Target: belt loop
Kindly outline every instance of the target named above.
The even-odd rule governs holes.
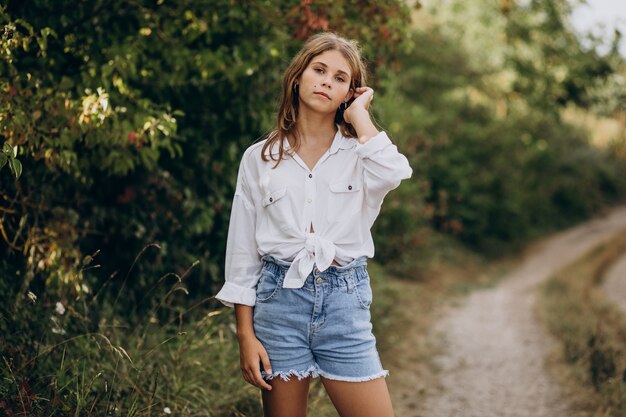
[[[347,287],[347,293],[352,293],[354,289],[355,285],[353,270],[351,270],[349,275],[345,278]]]

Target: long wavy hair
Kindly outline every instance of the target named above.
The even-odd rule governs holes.
[[[270,133],[262,149],[262,157],[263,161],[274,160],[277,166],[285,156],[283,138],[288,138],[293,145],[290,151],[296,152],[301,143],[296,124],[299,111],[299,103],[298,92],[294,82],[300,77],[311,61],[316,56],[330,50],[339,51],[347,61],[351,71],[350,87],[353,91],[358,87],[365,86],[367,82],[367,69],[363,59],[357,42],[328,32],[314,35],[308,39],[302,48],[294,57],[285,72],[283,78],[280,105],[277,116],[277,124],[275,129]],[[340,106],[335,113],[335,124],[339,125],[342,134],[346,137],[357,137],[354,127],[343,119],[343,111]],[[276,145],[279,152],[274,151]]]

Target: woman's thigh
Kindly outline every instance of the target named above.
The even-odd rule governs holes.
[[[362,382],[353,382],[339,381],[321,377],[324,386],[330,398],[341,417],[394,417],[391,401],[385,378],[384,377]]]
[[[300,380],[293,378],[286,382],[278,377],[267,382],[272,386],[272,391],[263,390],[262,395],[264,414],[265,417],[305,417],[306,415],[309,385],[311,377],[308,377]]]

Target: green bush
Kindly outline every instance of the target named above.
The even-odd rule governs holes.
[[[383,260],[395,260],[400,253],[421,251],[420,242],[428,241],[429,227],[456,237],[472,248],[494,254],[514,248],[529,239],[587,218],[604,206],[618,202],[626,196],[626,160],[619,157],[618,149],[600,149],[589,144],[587,133],[564,123],[559,116],[560,100],[546,100],[541,107],[531,105],[533,101],[525,96],[509,99],[505,87],[497,84],[493,71],[512,74],[505,66],[496,69],[474,62],[453,38],[444,36],[437,25],[431,30],[414,32],[410,48],[399,54],[397,71],[381,80],[381,93],[376,102],[378,114],[401,148],[407,150],[414,170],[413,184],[404,185],[386,203],[376,229],[376,241],[382,243]],[[402,203],[395,201],[402,195]],[[524,73],[517,78],[529,77]]]
[[[229,0],[139,3],[94,1],[86,2],[38,0],[30,3],[10,2],[0,9],[0,20],[3,24],[0,67],[0,132],[3,142],[16,147],[25,172],[17,182],[11,180],[7,169],[0,170],[3,201],[9,206],[1,220],[5,234],[0,249],[26,259],[24,289],[35,279],[59,287],[70,284],[80,288],[80,259],[99,249],[103,267],[91,273],[99,284],[117,271],[131,266],[132,256],[148,243],[159,242],[162,250],[149,262],[138,266],[136,277],[124,287],[130,292],[148,285],[154,277],[200,260],[188,285],[194,294],[214,293],[221,282],[226,230],[239,158],[245,149],[272,127],[280,78],[287,61],[307,36],[322,29],[333,29],[363,41],[365,52],[375,70],[384,65],[404,36],[408,21],[407,7],[401,2],[369,1],[357,10],[348,2],[315,2],[275,1],[234,3]],[[115,278],[109,285],[114,288],[122,284]]]

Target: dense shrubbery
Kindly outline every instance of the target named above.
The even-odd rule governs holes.
[[[552,2],[533,2],[526,8],[518,7],[505,13],[482,1],[469,2],[453,1],[447,10],[433,12],[443,24],[413,33],[411,48],[399,57],[396,71],[381,81],[381,98],[377,104],[381,117],[402,148],[409,152],[415,172],[413,182],[404,184],[383,209],[383,217],[376,227],[379,234],[379,253],[387,260],[407,251],[407,245],[428,242],[431,228],[450,234],[476,249],[496,253],[512,248],[528,239],[586,218],[603,206],[623,199],[626,194],[626,162],[619,155],[619,147],[602,149],[590,145],[588,133],[565,123],[559,116],[565,105],[591,107],[604,101],[593,88],[626,71],[623,59],[616,55],[601,57],[584,49],[564,25],[565,8],[558,12],[552,9]],[[405,219],[408,214],[418,215],[417,219]],[[617,106],[610,111],[617,114],[622,110]],[[405,230],[418,230],[407,236]],[[527,63],[529,53],[535,61]],[[613,94],[620,95],[624,92],[616,89]],[[468,14],[476,19],[468,22]]]
[[[192,281],[206,292],[213,291],[212,282],[220,280],[227,218],[239,158],[244,149],[271,127],[281,72],[291,54],[308,34],[329,27],[363,40],[374,67],[387,59],[406,26],[406,9],[395,3],[371,2],[358,13],[346,3],[327,2],[314,6],[306,2],[247,2],[237,6],[225,1],[177,3],[71,2],[9,3],[2,13],[4,58],[2,62],[2,136],[12,145],[17,145],[25,174],[16,183],[3,171],[2,192],[8,207],[2,223],[11,252],[28,254],[25,267],[29,279],[45,277],[48,281],[76,281],[81,257],[99,249],[104,268],[96,273],[101,281],[118,268],[125,268],[146,242],[161,242],[161,252],[154,262],[140,267],[137,288],[149,284],[147,276],[181,268],[201,259]],[[368,26],[361,25],[362,19],[372,19]]]
[[[271,128],[281,72],[292,54],[309,34],[328,28],[361,40],[374,75],[375,113],[413,163],[415,175],[389,196],[375,230],[378,259],[403,263],[426,249],[441,231],[480,249],[498,248],[576,221],[626,194],[624,164],[608,152],[590,147],[584,134],[564,124],[558,116],[562,105],[593,106],[596,98],[607,112],[622,92],[602,89],[605,79],[624,73],[624,63],[614,56],[602,59],[584,50],[561,25],[539,25],[527,16],[543,14],[554,2],[532,2],[528,9],[502,10],[483,0],[460,3],[485,13],[487,21],[446,24],[465,13],[454,1],[443,11],[431,10],[430,20],[411,32],[405,2],[369,1],[354,7],[350,1],[289,1],[237,2],[230,0],[174,2],[88,2],[36,0],[28,3],[11,1],[0,9],[0,156],[12,163],[0,168],[0,290],[8,301],[0,307],[0,340],[3,362],[0,408],[8,416],[28,409],[31,415],[50,407],[51,412],[104,414],[111,406],[126,414],[149,414],[152,406],[167,406],[166,399],[190,388],[213,392],[237,392],[243,385],[231,378],[207,387],[201,381],[215,380],[220,373],[237,375],[228,323],[217,317],[197,319],[222,278],[222,263],[227,221],[238,161],[245,148]],[[228,403],[200,402],[197,407],[213,407],[209,415],[246,410],[246,391]],[[454,29],[460,26],[473,36],[469,46]],[[529,65],[522,50],[542,65]],[[170,388],[152,392],[154,384],[163,384]],[[564,11],[549,14],[555,23]],[[179,386],[181,377],[195,382]],[[507,42],[492,42],[501,34]],[[550,42],[561,35],[565,42]]]
[[[3,359],[0,410],[6,413],[106,414],[117,406],[122,414],[150,414],[149,405],[167,406],[163,398],[182,394],[181,389],[199,389],[190,396],[212,393],[192,406],[215,415],[246,411],[240,399],[251,398],[238,375],[232,336],[227,327],[191,320],[207,309],[203,299],[214,293],[221,278],[226,228],[239,157],[245,148],[271,128],[281,73],[290,56],[310,33],[331,28],[362,41],[373,70],[386,64],[408,28],[408,11],[402,2],[368,1],[357,10],[348,2],[271,1],[261,2],[206,1],[174,2],[37,1],[9,3],[0,10],[1,31],[0,60],[0,145],[11,144],[3,153],[12,167],[0,169],[1,288],[7,301],[0,311],[0,343]],[[20,179],[15,181],[13,151],[24,168]],[[193,334],[185,339],[174,334],[178,330]],[[181,406],[184,394],[177,403],[177,412],[189,412]],[[181,284],[176,279],[193,266]],[[155,398],[152,384],[162,384]],[[176,288],[166,296],[157,291]],[[174,339],[160,346],[171,332]],[[134,263],[134,257],[142,251],[141,261]],[[59,304],[66,312],[54,312]],[[189,313],[190,304],[200,306]]]

